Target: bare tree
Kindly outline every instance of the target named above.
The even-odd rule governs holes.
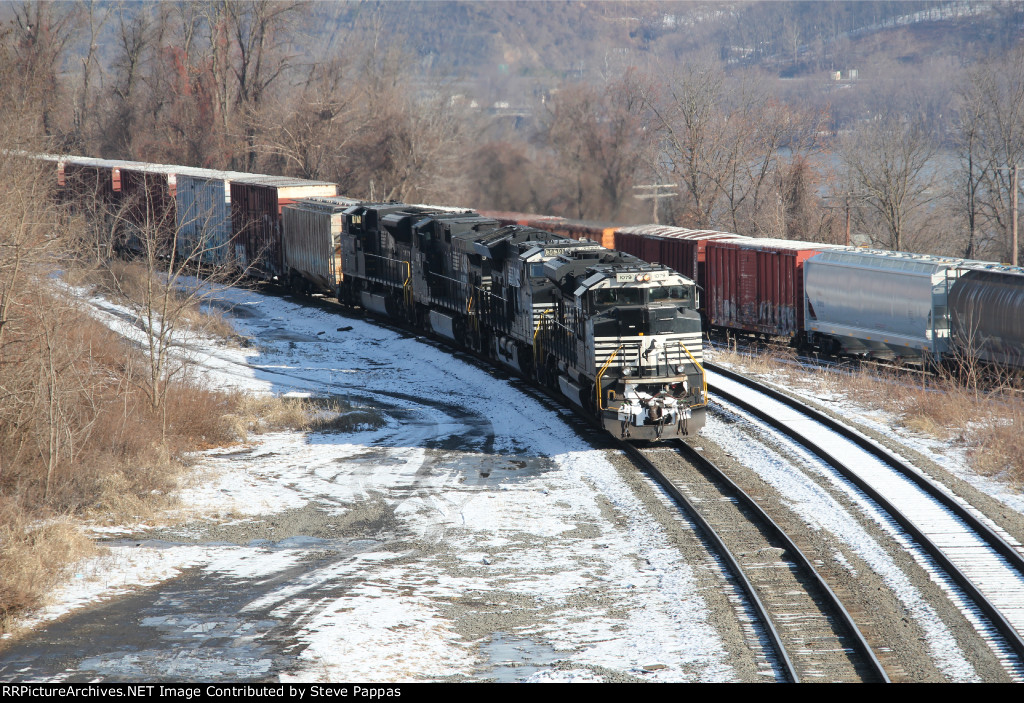
[[[731,153],[724,103],[726,94],[726,77],[718,66],[706,61],[685,64],[666,79],[662,95],[648,89],[644,93],[645,103],[652,111],[661,142],[655,169],[661,172],[667,182],[679,182],[689,196],[685,209],[685,222],[701,228],[712,228],[720,213],[721,190],[715,180],[716,175],[726,172]]]
[[[842,142],[839,155],[845,168],[848,189],[864,200],[866,207],[857,211],[873,213],[885,233],[874,235],[876,245],[899,251],[904,250],[908,235],[914,233],[913,226],[914,216],[927,214],[927,210],[940,194],[936,187],[932,163],[936,148],[926,133],[917,124],[907,124],[893,116],[863,124]]]
[[[785,229],[785,217],[774,216],[782,199],[779,189],[779,179],[796,163],[806,163],[807,156],[817,148],[817,136],[825,120],[825,113],[791,106],[767,94],[755,80],[747,79],[730,91],[730,101],[722,108],[727,110],[727,126],[721,148],[728,150],[720,172],[709,174],[719,188],[728,211],[729,225],[732,231],[763,236],[781,236]]]
[[[110,289],[136,316],[141,335],[139,343],[145,353],[146,373],[131,379],[145,395],[152,411],[161,414],[163,426],[166,431],[166,398],[170,389],[187,375],[191,362],[187,347],[179,337],[196,330],[201,306],[216,293],[217,287],[236,284],[246,272],[238,270],[232,257],[230,243],[218,236],[212,212],[195,211],[195,223],[178,222],[173,208],[166,208],[154,188],[147,188],[132,195],[119,206],[116,216],[120,223],[117,235],[131,255],[130,262],[114,259],[98,262],[105,270]],[[181,226],[194,223],[191,236],[182,235]],[[152,173],[152,178],[167,178],[166,174]]]
[[[7,327],[16,316],[15,307],[28,304],[22,295],[30,280],[40,275],[40,267],[58,252],[60,234],[53,226],[54,214],[49,204],[55,179],[56,165],[50,162],[34,162],[0,147],[0,181],[4,195],[0,203],[0,348],[2,348]]]
[[[40,2],[25,2],[15,8],[10,40],[18,76],[15,85],[20,86],[16,99],[23,104],[32,104],[36,106],[35,117],[41,121],[43,131],[48,135],[55,135],[60,131],[57,119],[60,112],[61,88],[60,76],[61,62],[68,44],[77,30],[80,8],[76,5]]]
[[[340,56],[310,65],[305,81],[300,90],[280,101],[267,114],[268,127],[262,131],[262,142],[257,146],[261,152],[280,159],[283,170],[308,179],[333,179],[335,175],[349,169],[344,154],[355,143],[371,117],[362,107],[364,100],[363,85],[349,56]]]
[[[267,0],[251,0],[247,2],[225,2],[222,16],[228,23],[228,31],[234,45],[231,69],[235,79],[236,96],[235,104],[243,125],[245,154],[239,162],[242,170],[254,171],[258,155],[256,123],[270,87],[280,78],[289,65],[288,45],[290,40],[289,23],[302,6],[298,3]]]
[[[624,208],[631,203],[632,188],[640,171],[646,171],[651,158],[652,146],[640,79],[635,71],[627,70],[622,76],[601,86],[573,85],[564,87],[546,103],[547,113],[541,132],[542,139],[556,156],[565,182],[572,183],[571,193],[567,193],[572,204],[572,217],[595,219],[622,219]]]
[[[960,152],[967,188],[966,209],[972,234],[971,251],[983,252],[1003,260],[1010,260],[1012,256],[1009,232],[1012,196],[1011,170],[1014,165],[1024,169],[1024,49],[1019,49],[1008,57],[980,64],[967,72],[960,94]]]
[[[155,49],[153,34],[154,17],[148,6],[122,5],[116,9],[116,48],[110,92],[111,108],[106,123],[101,153],[116,158],[133,158],[137,156],[135,150],[136,134],[141,131],[137,122],[143,109],[143,98],[142,93],[146,55]]]
[[[102,120],[98,115],[98,96],[102,88],[102,68],[98,59],[99,47],[98,43],[100,30],[105,23],[109,14],[109,8],[100,4],[95,0],[90,0],[83,5],[82,11],[87,27],[88,35],[85,55],[81,57],[81,77],[78,90],[74,98],[72,133],[69,137],[69,151],[84,153],[88,150]],[[100,80],[99,90],[93,83],[95,76]]]
[[[730,80],[718,67],[710,63],[688,64],[670,76],[663,96],[648,92],[646,102],[654,114],[653,123],[661,138],[658,167],[666,179],[680,183],[687,195],[682,218],[685,223],[704,228],[723,226],[743,234],[782,236],[786,228],[780,185],[784,172],[808,156],[817,146],[817,136],[825,120],[823,112],[795,107],[769,96],[756,75]]]

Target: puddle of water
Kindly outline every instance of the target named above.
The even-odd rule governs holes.
[[[295,342],[314,342],[321,341],[321,337],[293,332],[270,325],[253,325],[253,330],[258,332],[259,337],[262,339]]]
[[[391,452],[386,449],[370,449],[359,454],[349,456],[339,457],[334,460],[335,462],[343,465],[354,464],[361,464],[377,465],[381,464],[394,465],[407,464],[407,460],[399,456],[393,456]]]
[[[561,658],[554,649],[547,645],[538,643],[528,638],[514,637],[504,632],[495,632],[489,641],[481,646],[482,653],[489,661],[489,670],[487,678],[492,678],[501,683],[521,682]]]
[[[204,300],[204,307],[213,308],[223,311],[234,317],[249,319],[260,317],[263,315],[254,304],[248,303],[235,303],[214,297]]]

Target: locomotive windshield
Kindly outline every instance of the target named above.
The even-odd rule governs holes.
[[[603,288],[592,292],[595,309],[602,309],[615,306],[630,305],[639,305],[644,303],[644,290],[640,288]]]
[[[650,303],[666,303],[689,307],[693,307],[692,287],[683,285],[667,285],[648,288],[607,288],[595,290],[591,293],[594,309],[600,310],[615,306],[632,305],[642,305]]]
[[[676,285],[668,285],[664,286],[659,286],[648,289],[649,302],[655,303],[659,302],[676,303],[690,303],[692,299],[691,290],[690,286]]]

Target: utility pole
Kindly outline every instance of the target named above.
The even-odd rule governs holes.
[[[652,192],[646,193],[635,194],[634,198],[645,200],[649,199],[653,201],[653,224],[660,224],[658,216],[658,203],[660,199],[679,196],[677,190],[678,184],[660,184],[642,185],[633,186],[633,190],[643,191],[648,190]],[[663,188],[666,192],[660,192]]]
[[[1018,266],[1018,166],[1014,164],[1011,174],[1011,262],[1013,266]]]
[[[862,194],[851,192],[847,192],[840,194],[822,196],[823,200],[835,199],[840,197],[844,197],[844,205],[842,206],[845,211],[845,246],[851,246],[851,209],[853,200],[858,200],[862,201],[867,200],[869,196]],[[828,210],[834,210],[840,207],[835,205],[825,205],[824,208]]]
[[[1018,165],[1014,164],[1013,166],[999,167],[999,171],[1007,170],[1010,174],[1010,196],[1009,229],[1011,254],[1010,259],[1011,266],[1018,266],[1018,193],[1019,186],[1018,171]]]
[[[851,242],[850,241],[851,233],[850,228],[851,222],[850,197],[848,193],[845,200],[845,246],[849,247]]]

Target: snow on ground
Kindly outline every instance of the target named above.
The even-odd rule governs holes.
[[[379,506],[385,528],[366,539],[328,541],[295,535],[231,542],[146,541],[112,548],[109,555],[85,564],[38,621],[184,572],[223,575],[262,585],[238,613],[289,626],[300,653],[282,675],[287,679],[403,681],[454,677],[519,680],[601,680],[608,671],[659,681],[723,681],[735,678],[690,569],[600,451],[590,449],[553,411],[520,393],[509,383],[416,339],[319,309],[246,291],[229,289],[218,292],[218,306],[232,308],[237,329],[254,340],[253,348],[230,348],[193,335],[181,344],[211,385],[260,392],[331,395],[380,407],[389,420],[381,429],[349,434],[274,433],[239,447],[208,451],[196,471],[200,480],[181,491],[185,530],[226,529],[289,516],[312,506],[328,515],[326,529]],[[100,316],[126,337],[140,334],[129,313],[105,301],[92,300]],[[126,673],[124,655],[87,659],[92,671]],[[192,670],[208,676],[238,671],[226,662],[219,670],[206,655]],[[263,677],[270,660],[256,659],[247,673]]]
[[[980,682],[980,678],[962,651],[953,635],[890,555],[867,531],[855,516],[818,484],[807,480],[805,470],[821,475],[860,507],[861,513],[873,516],[876,523],[887,530],[909,550],[914,551],[913,546],[904,540],[900,528],[880,513],[877,508],[856,489],[822,466],[820,460],[801,446],[785,437],[774,436],[775,441],[781,442],[790,454],[799,458],[802,467],[795,466],[791,460],[764,446],[751,445],[748,436],[734,424],[725,422],[711,413],[704,430],[704,436],[735,456],[742,456],[745,463],[785,498],[786,504],[814,530],[825,530],[840,538],[882,579],[921,627],[936,666],[954,682]],[[844,566],[856,577],[847,561],[842,559]]]
[[[785,388],[795,395],[820,404],[824,403],[834,411],[846,417],[852,418],[861,425],[919,453],[946,470],[1019,513],[1024,514],[1024,494],[1006,483],[995,478],[980,475],[969,468],[965,447],[933,438],[906,428],[895,417],[881,409],[867,405],[845,394],[832,392],[823,393],[815,389],[812,382],[795,384],[788,377],[775,374],[766,374],[761,377],[765,382]]]

